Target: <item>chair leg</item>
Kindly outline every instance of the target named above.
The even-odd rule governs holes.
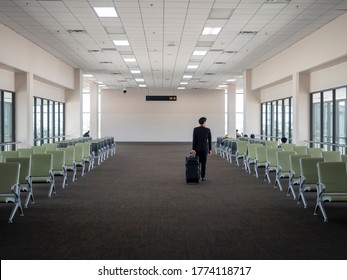
[[[54,176],[52,180],[51,178],[51,184],[49,192],[48,197],[51,197],[52,193],[56,194],[54,193],[56,193],[55,186]]]
[[[318,209],[320,209],[322,213],[324,220],[324,222],[328,222],[327,214],[326,213],[324,208],[322,204],[322,200],[321,202],[320,199],[318,199],[314,210],[314,215],[318,215],[317,214]]]
[[[33,204],[35,203],[33,193],[32,183],[30,182],[28,182],[28,192],[24,205],[25,208],[27,208],[30,200],[32,201],[32,205]]]
[[[268,181],[268,183],[272,183],[271,182],[269,174],[269,169],[267,168],[265,168],[265,176]]]
[[[17,211],[18,208],[20,212],[20,216],[24,216],[23,208],[22,207],[21,203],[20,194],[17,196],[16,194],[16,198],[14,204],[15,202],[15,205],[12,210],[10,215],[9,220],[9,221],[7,222],[12,223],[13,218],[15,214]]]

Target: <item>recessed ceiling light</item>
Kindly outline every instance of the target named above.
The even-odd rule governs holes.
[[[95,12],[96,12],[99,17],[118,17],[118,15],[114,7],[94,7]]]
[[[229,79],[225,81],[229,82],[233,82],[237,80],[235,79]]]
[[[93,77],[93,75],[91,74],[83,74],[83,77]]]
[[[139,84],[139,87],[146,87],[146,84]]]
[[[181,90],[185,89],[185,87],[178,87],[177,89]]]
[[[218,35],[221,30],[221,27],[205,27],[202,33],[202,35]]]
[[[188,65],[187,68],[188,69],[197,69],[198,67],[198,65],[190,64],[192,65]]]
[[[142,72],[139,70],[131,70],[129,71],[133,74],[139,74]]]
[[[187,85],[189,83],[187,82],[180,82],[180,85]]]
[[[127,40],[113,40],[113,43],[117,46],[127,46],[129,45],[129,41]]]
[[[124,61],[127,62],[136,62],[136,59],[134,58],[124,58]]]
[[[207,51],[201,51],[195,50],[193,53],[193,55],[198,56],[202,56],[206,55]]]
[[[192,78],[192,75],[185,75],[184,74],[183,79],[188,79]]]
[[[142,78],[136,78],[135,81],[140,82],[144,82],[144,79]]]

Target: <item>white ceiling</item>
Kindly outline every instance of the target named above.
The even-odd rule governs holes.
[[[138,88],[140,84],[145,84],[150,89],[177,89],[182,81],[187,83],[183,88],[215,89],[220,85],[227,84],[228,79],[239,79],[245,69],[250,69],[263,62],[347,11],[347,0],[159,0],[48,0],[44,1],[26,0],[0,0],[0,22],[33,42],[73,67],[82,69],[84,73],[94,75],[91,79],[114,88]],[[119,18],[99,18],[92,7],[115,7]],[[202,35],[203,27],[223,27],[219,35]],[[112,41],[117,39],[128,39],[130,46],[115,46]],[[193,50],[207,50],[206,56],[193,56]],[[199,68],[191,70],[187,69],[188,64],[197,64]],[[124,58],[134,57],[136,62],[125,62]],[[132,74],[129,70],[139,69],[141,74]],[[143,78],[145,82],[137,82],[136,78]],[[183,78],[184,75],[192,75],[191,79]]]

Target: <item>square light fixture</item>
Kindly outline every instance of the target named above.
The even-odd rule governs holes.
[[[114,45],[119,46],[129,46],[129,41],[127,40],[113,40]]]
[[[114,7],[94,7],[95,12],[97,13],[98,17],[118,17],[118,15]]]
[[[221,30],[221,27],[205,27],[202,33],[202,35],[218,35]]]

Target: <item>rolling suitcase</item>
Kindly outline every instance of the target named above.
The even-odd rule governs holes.
[[[185,165],[186,169],[186,183],[194,183],[192,182],[199,183],[200,181],[200,168],[199,157],[192,154],[190,154],[190,155],[186,157]]]

